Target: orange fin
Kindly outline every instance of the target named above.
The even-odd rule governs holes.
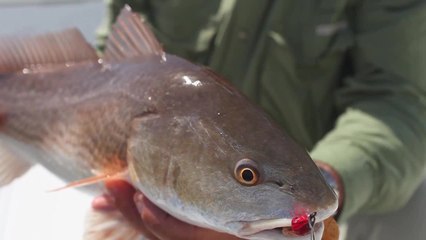
[[[147,24],[145,24],[140,15],[132,12],[130,7],[127,4],[122,10],[116,21],[108,38],[106,45],[106,50],[103,58],[102,59],[106,61],[115,61],[123,59],[141,56],[158,56],[165,60],[165,54],[160,43],[159,43]]]
[[[98,57],[95,50],[85,40],[79,30],[75,29],[69,29],[63,31],[39,35],[33,36],[12,36],[0,37],[0,73],[9,73],[21,71],[24,69],[37,69],[46,66],[48,67],[55,66],[62,64],[64,65],[89,61],[94,62],[98,62]]]
[[[10,183],[22,175],[26,172],[31,168],[32,164],[22,160],[18,157],[11,151],[3,146],[0,145],[0,187],[4,186]]]
[[[113,174],[104,174],[78,180],[70,183],[62,187],[50,190],[47,192],[54,192],[66,189],[82,187],[95,184],[104,182],[111,179],[122,179],[127,181],[128,179],[128,170],[121,172]]]
[[[108,211],[99,211],[91,209],[86,216],[85,231],[83,235],[83,240],[140,240],[145,239],[138,230],[131,225],[118,210]]]

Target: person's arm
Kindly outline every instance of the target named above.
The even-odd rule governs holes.
[[[407,202],[424,177],[426,161],[426,3],[422,1],[388,1],[359,1],[354,4],[354,21],[349,24],[355,34],[355,47],[351,53],[355,75],[344,82],[344,86],[338,94],[336,103],[341,110],[346,109],[339,118],[334,129],[323,139],[319,142],[311,153],[312,157],[327,163],[339,172],[345,187],[345,200],[341,218],[345,220],[356,213],[373,213],[389,211],[399,208]]]

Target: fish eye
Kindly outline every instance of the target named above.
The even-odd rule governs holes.
[[[256,185],[259,181],[260,175],[259,177],[259,172],[257,164],[252,160],[248,159],[243,159],[238,161],[235,167],[234,174],[237,181],[242,184],[247,186],[251,186]]]

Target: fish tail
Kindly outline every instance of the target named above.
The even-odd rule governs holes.
[[[1,133],[0,136],[0,187],[7,185],[17,178],[21,176],[31,168],[32,164],[22,160],[18,157],[14,153],[3,146],[1,144]]]
[[[19,160],[19,157],[10,150],[4,145],[4,137],[2,137],[1,131],[4,127],[7,119],[7,115],[4,109],[0,103],[0,187],[4,186],[10,183],[15,179],[24,174],[32,165],[24,161]]]

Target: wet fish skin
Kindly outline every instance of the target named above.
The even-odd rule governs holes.
[[[335,198],[320,175],[315,165],[304,150],[298,146],[289,138],[261,111],[235,90],[211,76],[202,69],[188,73],[180,73],[169,77],[170,84],[168,97],[162,97],[158,106],[163,106],[168,111],[161,111],[136,121],[137,133],[129,146],[130,166],[133,170],[136,185],[151,199],[169,199],[159,205],[168,210],[169,206],[179,205],[183,207],[185,201],[193,204],[182,209],[181,215],[199,211],[209,216],[209,220],[223,221],[224,208],[230,210],[227,222],[248,221],[278,218],[292,218],[299,208],[308,211],[319,211],[319,215],[331,214],[321,212],[320,208],[327,209],[334,204]],[[248,158],[257,162],[261,168],[262,183],[251,187],[243,186],[236,181],[233,175],[233,170],[238,160]],[[185,84],[185,76],[194,82],[199,81],[199,87]],[[155,189],[147,189],[147,186],[159,186]],[[168,110],[166,106],[174,106]]]
[[[160,55],[148,51],[135,56],[101,62],[93,61],[76,63],[71,66],[32,70],[28,73],[0,73],[0,116],[4,119],[0,129],[0,146],[16,157],[28,162],[39,163],[68,182],[89,177],[99,173],[114,173],[129,170],[131,183],[144,193],[149,199],[172,215],[186,222],[251,239],[293,239],[278,235],[276,231],[267,229],[257,235],[244,235],[243,230],[253,222],[261,220],[288,219],[305,212],[316,212],[320,221],[331,215],[337,206],[337,200],[306,151],[295,143],[263,112],[227,82],[211,70],[191,63],[173,55]],[[256,163],[260,177],[259,183],[254,186],[246,186],[239,183],[234,176],[234,168],[240,159],[250,159]]]
[[[23,145],[16,149],[17,154],[22,149],[27,149],[31,146],[35,146],[36,150],[31,150],[34,156],[27,160],[39,162],[55,173],[59,172],[66,181],[73,181],[77,179],[92,176],[94,171],[102,172],[124,168],[127,164],[125,160],[127,129],[133,114],[137,114],[138,109],[134,109],[125,106],[134,101],[140,101],[124,93],[125,84],[118,81],[119,72],[112,74],[99,65],[93,65],[67,69],[63,72],[53,72],[30,75],[12,75],[1,80],[0,99],[0,104],[7,107],[7,121],[3,126],[2,135],[14,138]],[[38,86],[33,87],[32,83]]]

